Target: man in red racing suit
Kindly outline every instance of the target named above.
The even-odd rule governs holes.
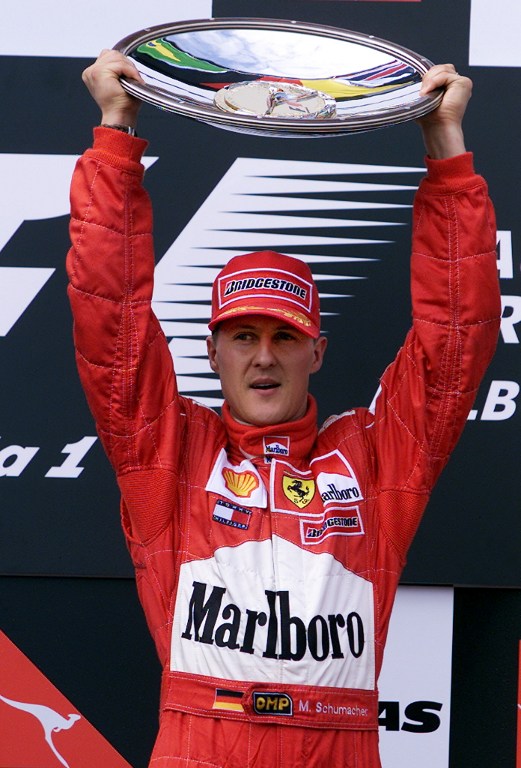
[[[394,361],[382,375],[381,387],[371,409],[356,408],[329,419],[319,431],[305,375],[304,407],[277,421],[270,418],[244,424],[233,399],[225,402],[221,416],[178,394],[170,350],[151,307],[154,270],[151,205],[142,186],[143,169],[139,161],[147,143],[120,130],[121,126],[96,128],[94,146],[79,161],[72,183],[72,246],[67,260],[79,374],[122,495],[123,527],[135,568],[138,592],[163,668],[160,732],[149,764],[155,768],[378,768],[377,685],[392,605],[403,563],[434,483],[463,429],[480,380],[496,345],[499,312],[494,217],[483,178],[474,174],[471,155],[463,152],[459,138],[431,121],[425,126],[428,174],[416,195],[413,220],[412,299],[413,325]],[[428,87],[447,86],[446,93],[459,93],[460,121],[469,95],[467,82],[449,66],[434,67]],[[96,97],[94,81],[103,71],[119,75],[127,65],[115,52],[104,52],[85,79]],[[210,363],[221,374],[229,320],[216,326],[224,328],[225,341],[209,340]],[[240,328],[240,344],[249,344],[264,333],[264,323],[277,323],[273,317],[252,318],[253,331]],[[267,400],[271,379],[265,376],[254,395]],[[294,344],[277,330],[277,345]],[[310,372],[320,364],[325,342]]]

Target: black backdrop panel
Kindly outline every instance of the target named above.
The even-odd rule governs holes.
[[[410,553],[403,579],[410,583],[516,585],[520,584],[519,550],[520,538],[518,457],[520,453],[519,403],[521,316],[520,243],[517,185],[520,159],[509,151],[520,128],[517,104],[503,95],[518,91],[519,69],[469,66],[470,2],[451,3],[447,0],[412,2],[282,2],[248,2],[247,12],[250,16],[292,18],[352,28],[396,41],[437,61],[451,60],[474,80],[475,89],[466,120],[467,145],[475,151],[477,169],[487,177],[496,206],[500,231],[501,285],[506,304],[506,325],[496,355],[478,395],[475,414],[439,484]],[[117,489],[94,432],[75,373],[63,261],[68,246],[66,200],[51,214],[40,213],[37,204],[21,203],[20,224],[0,250],[0,268],[46,269],[53,272],[0,342],[3,377],[0,404],[0,573],[17,574],[131,576],[131,568],[119,529]],[[226,132],[143,106],[139,132],[150,139],[149,156],[157,157],[145,180],[155,204],[156,250],[160,260],[237,158],[255,158],[261,168],[263,160],[366,164],[414,169],[422,165],[423,149],[418,129],[413,123],[372,133],[321,140],[268,139]],[[410,309],[408,295],[409,210],[392,208],[385,218],[400,225],[393,228],[392,238],[357,282],[352,298],[329,299],[323,325],[329,337],[328,363],[312,382],[322,417],[371,401],[383,368],[392,358],[408,327]],[[55,193],[51,183],[90,142],[91,128],[100,118],[81,81],[81,71],[90,61],[76,59],[5,57],[0,58],[0,95],[6,116],[0,136],[0,157],[21,155],[24,170],[6,178],[3,195],[15,187],[49,178],[49,195]],[[415,186],[422,174],[405,171],[363,178]],[[245,14],[244,3],[218,0],[213,4],[216,17]],[[390,192],[385,200],[410,205],[412,190]],[[50,157],[55,163],[42,172],[41,159]],[[61,476],[49,476],[52,467],[62,467]],[[334,294],[335,281],[320,287]]]
[[[456,768],[464,766],[516,766],[516,736],[519,644],[521,637],[521,591],[517,589],[470,589],[455,589],[454,615],[453,677],[451,712],[450,766]],[[517,734],[517,739],[521,741],[521,734]]]

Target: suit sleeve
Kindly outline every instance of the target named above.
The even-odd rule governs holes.
[[[73,176],[71,190],[71,247],[67,257],[68,291],[74,319],[74,340],[80,378],[103,445],[124,493],[125,477],[140,472],[141,488],[147,489],[147,475],[161,484],[161,473],[176,473],[180,441],[180,414],[172,358],[165,338],[151,307],[154,266],[151,204],[142,184],[144,170],[140,160],[147,143],[111,129],[96,128],[94,145],[79,160]],[[154,492],[161,496],[161,488]]]
[[[384,373],[375,407],[374,435],[378,482],[382,503],[381,521],[388,536],[403,556],[410,544],[430,492],[461,434],[481,380],[494,353],[499,328],[500,300],[497,269],[495,216],[484,179],[474,173],[471,153],[444,160],[427,160],[428,173],[417,193],[414,206],[411,281],[413,325],[396,359]]]

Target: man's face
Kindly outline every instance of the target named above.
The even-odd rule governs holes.
[[[314,340],[293,327],[275,318],[259,315],[252,315],[221,322],[217,335],[207,338],[209,360],[212,370],[219,375],[224,396],[235,419],[241,422],[258,426],[263,426],[297,420],[306,412],[309,376],[321,367],[327,341],[324,336]]]

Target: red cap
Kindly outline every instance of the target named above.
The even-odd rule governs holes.
[[[212,317],[208,327],[212,330],[223,320],[246,315],[264,315],[281,319],[312,338],[317,338],[320,334],[320,312],[318,291],[308,265],[298,259],[272,251],[261,251],[233,257],[224,267],[214,281],[212,295]]]

